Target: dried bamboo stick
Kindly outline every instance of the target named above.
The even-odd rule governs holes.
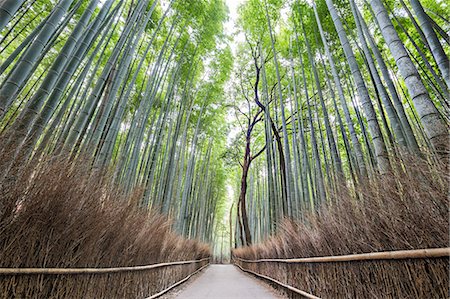
[[[311,299],[320,299],[320,297],[318,297],[306,292],[291,286],[283,283],[268,276],[263,275],[246,269],[242,267],[239,264],[235,263],[233,264],[239,267],[242,271],[250,273],[254,275],[265,279],[275,283],[287,289],[303,296],[304,297]]]
[[[313,257],[305,258],[283,259],[266,259],[248,260],[235,257],[237,260],[248,263],[274,262],[283,263],[313,263],[336,262],[362,261],[373,260],[388,260],[411,259],[422,259],[433,258],[450,257],[450,247],[445,248],[434,248],[428,249],[408,250],[377,252],[358,254],[335,256]]]
[[[183,283],[189,279],[194,275],[200,271],[210,265],[208,263],[187,276],[181,280],[177,282],[169,287],[163,290],[158,293],[144,299],[153,299],[157,298],[166,293],[172,289]]]
[[[210,257],[198,260],[181,261],[162,263],[149,265],[139,266],[124,267],[106,268],[0,268],[0,275],[33,275],[37,274],[56,275],[88,274],[102,274],[124,272],[140,271],[164,267],[196,263],[204,261],[209,260]]]

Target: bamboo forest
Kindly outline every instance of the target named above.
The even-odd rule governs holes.
[[[449,298],[450,218],[449,208],[450,124],[450,2],[446,0],[0,0],[0,298],[364,298]]]

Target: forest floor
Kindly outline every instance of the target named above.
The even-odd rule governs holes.
[[[195,276],[193,281],[187,283],[183,287],[172,292],[163,298],[167,299],[251,299],[255,298],[262,299],[277,299],[284,298],[268,285],[241,272],[234,265],[211,265],[201,273]]]

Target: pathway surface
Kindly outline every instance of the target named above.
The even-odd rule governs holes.
[[[203,274],[190,284],[175,297],[178,299],[261,299],[275,299],[279,298],[268,287],[244,274],[232,265],[212,265],[207,267]]]

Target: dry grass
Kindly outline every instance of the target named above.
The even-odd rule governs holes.
[[[62,158],[49,158],[38,167],[32,166],[21,168],[19,172],[10,172],[0,188],[0,267],[49,267],[66,268],[89,267],[111,267],[145,265],[169,261],[192,260],[210,256],[209,247],[194,240],[186,240],[171,232],[171,224],[167,217],[158,214],[137,209],[136,204],[142,193],[137,192],[131,196],[124,196],[119,189],[108,183],[108,178],[100,173],[91,174],[87,163],[74,163]],[[0,298],[133,298],[149,296],[186,276],[202,265],[192,264],[137,272],[90,275],[40,275],[0,276]]]
[[[426,162],[410,159],[404,163],[396,163],[397,175],[389,175],[375,179],[355,190],[360,196],[359,201],[347,190],[336,196],[333,204],[323,207],[319,216],[310,215],[305,224],[286,220],[277,234],[262,244],[247,248],[241,248],[234,251],[234,256],[247,259],[268,258],[286,258],[341,255],[381,251],[449,247],[448,174],[444,167],[430,167]],[[372,261],[355,262],[295,264],[262,263],[258,264],[240,264],[248,269],[267,275],[322,298],[448,298],[449,273],[448,258],[422,260]]]

